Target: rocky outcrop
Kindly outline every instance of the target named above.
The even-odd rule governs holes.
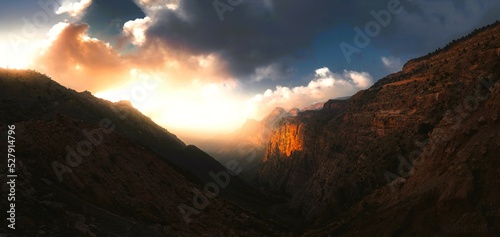
[[[284,108],[278,107],[274,109],[265,117],[260,121],[250,119],[238,130],[230,134],[222,135],[206,141],[197,144],[224,165],[230,162],[238,162],[242,167],[242,171],[240,175],[244,180],[251,184],[256,184],[257,174],[257,170],[262,163],[262,156],[263,158],[267,142],[282,120],[289,117],[299,116],[302,112],[298,109],[294,108],[287,112]]]
[[[445,49],[419,60],[413,60],[406,64],[402,71],[388,76],[380,80],[367,90],[361,91],[344,102],[330,101],[325,104],[322,110],[303,113],[294,118],[287,118],[274,133],[268,144],[263,164],[259,172],[259,181],[271,190],[288,193],[292,196],[290,206],[301,212],[305,219],[312,222],[319,219],[324,221],[341,215],[365,198],[380,190],[387,190],[388,183],[404,185],[406,178],[421,171],[417,168],[405,170],[405,165],[421,153],[422,149],[430,149],[431,143],[424,142],[440,131],[439,127],[451,112],[464,116],[464,111],[468,108],[485,108],[479,114],[477,120],[486,123],[488,117],[498,117],[495,106],[485,106],[488,91],[500,79],[500,56],[496,53],[500,45],[500,24],[495,24],[461,40],[456,42]],[[452,194],[460,191],[458,187],[448,190],[444,183],[437,186],[450,199],[457,195],[464,197],[472,195],[492,195],[495,185],[486,184],[484,180],[477,180],[473,171],[463,173],[464,177],[453,182],[465,184],[479,182],[486,187],[480,189],[472,189],[461,194]],[[443,154],[433,154],[430,159],[436,159],[442,156],[452,160],[456,153],[449,151]],[[474,135],[478,128],[456,125],[470,136]],[[463,144],[469,142],[471,137],[454,137],[456,144]],[[342,228],[350,228],[354,231],[355,226],[337,223],[338,233],[344,233]],[[434,169],[447,169],[446,164],[434,163]],[[465,160],[480,159],[479,154],[471,155]],[[495,134],[492,129],[488,134],[484,129],[486,139]],[[376,205],[385,205],[388,201],[382,198]],[[455,212],[461,215],[467,212],[456,207]],[[403,210],[403,205],[411,205],[402,201],[396,204]],[[427,208],[439,207],[434,203],[429,201]],[[485,154],[491,150],[498,151],[491,143]],[[408,228],[401,232],[394,231],[395,235],[402,232],[409,236]],[[399,224],[416,225],[417,221]],[[442,150],[448,150],[445,144],[440,144]],[[418,209],[413,209],[413,214],[418,213]],[[385,194],[387,199],[392,194]],[[471,204],[475,209],[478,204]]]
[[[325,103],[326,102],[321,102],[317,103],[307,106],[303,108],[304,111],[313,110],[318,110],[322,109]]]

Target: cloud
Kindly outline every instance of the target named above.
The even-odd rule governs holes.
[[[367,72],[345,71],[334,73],[327,68],[317,69],[306,86],[279,86],[256,95],[250,99],[238,97],[240,93],[249,93],[248,88],[240,88],[248,79],[251,86],[269,88],[284,79],[291,77],[296,72],[288,65],[293,65],[309,53],[319,34],[340,24],[350,27],[358,26],[364,27],[367,22],[372,21],[371,10],[379,11],[387,7],[387,0],[362,1],[356,0],[345,2],[326,0],[318,0],[313,3],[300,0],[261,0],[245,1],[224,13],[225,20],[221,22],[210,0],[138,0],[132,1],[82,0],[77,3],[58,9],[59,12],[83,16],[82,21],[91,25],[63,23],[57,24],[49,33],[49,43],[37,60],[37,69],[49,75],[62,84],[76,90],[89,90],[94,93],[112,90],[119,91],[123,89],[121,85],[134,82],[131,69],[143,72],[151,72],[163,82],[155,100],[146,104],[155,108],[145,109],[151,117],[163,125],[176,123],[179,128],[188,118],[179,115],[186,114],[195,121],[210,114],[214,126],[229,125],[228,121],[214,115],[249,107],[254,118],[261,118],[275,107],[298,108],[337,97],[351,95],[361,89],[368,88],[374,81]],[[441,5],[427,1],[410,2],[402,0],[406,10],[394,19],[374,40],[374,45],[389,50],[392,56],[381,58],[382,64],[391,71],[401,68],[400,52],[428,52],[428,48],[436,47],[465,28],[470,28],[482,21],[481,15],[491,4],[489,0],[440,1]],[[114,48],[108,42],[119,36],[131,45],[120,44]],[[111,31],[108,27],[109,22],[117,23]],[[444,30],[443,37],[436,40],[436,35]],[[338,45],[333,37],[331,44]],[[214,91],[225,96],[215,96]],[[195,129],[203,129],[201,124]],[[201,105],[202,109],[192,108]],[[292,84],[297,82],[283,81]]]
[[[442,47],[452,40],[462,36],[468,33],[474,29],[493,22],[498,19],[498,14],[493,16],[492,12],[500,12],[500,2],[488,0],[465,0],[455,1],[451,0],[435,1],[423,0],[421,1],[406,1],[404,11],[396,17],[386,31],[387,33],[376,39],[376,45],[385,48],[390,49],[391,53],[396,54],[409,53],[422,55],[434,50],[439,47]]]
[[[89,25],[83,24],[59,23],[51,29],[47,46],[37,60],[37,69],[49,75],[63,85],[79,91],[88,90],[104,98],[116,100],[126,99],[130,100],[137,88],[141,89],[141,82],[137,79],[144,75],[150,75],[159,80],[159,86],[142,93],[147,99],[140,101],[132,101],[133,105],[158,123],[179,134],[195,131],[199,134],[233,130],[239,127],[247,117],[263,117],[276,106],[288,108],[305,106],[332,98],[349,95],[372,84],[372,78],[368,73],[345,70],[342,74],[333,73],[327,68],[321,68],[316,71],[311,81],[306,85],[289,88],[280,86],[248,99],[241,95],[241,83],[224,70],[225,66],[216,53],[196,55],[170,50],[161,43],[149,38],[141,43],[135,51],[127,54],[119,54],[109,43],[88,36]],[[274,75],[281,65],[277,64],[269,68],[258,72],[262,76]],[[133,34],[133,29],[140,29],[141,24],[129,26]],[[133,23],[143,23],[138,20]]]
[[[53,26],[48,35],[48,42],[42,52],[35,60],[36,69],[48,74],[61,84],[76,90],[88,90],[92,92],[102,91],[127,82],[130,78],[128,72],[133,68],[149,71],[161,72],[162,80],[167,80],[178,86],[189,85],[192,81],[199,80],[209,83],[214,82],[232,83],[233,77],[224,71],[224,65],[215,54],[193,55],[166,49],[161,43],[150,41],[146,44],[141,31],[148,22],[147,18],[131,21],[124,26],[125,30],[136,44],[141,46],[126,54],[121,54],[107,42],[89,36],[89,26],[85,24],[60,23]]]
[[[290,76],[290,69],[286,63],[314,55],[309,53],[318,35],[339,25],[364,28],[367,23],[374,20],[371,11],[377,12],[387,9],[388,0],[375,0],[367,2],[363,0],[355,0],[348,2],[325,0],[318,0],[313,3],[300,0],[262,0],[244,1],[233,6],[228,1],[221,1],[231,7],[224,14],[224,21],[220,20],[212,1],[198,0],[183,1],[177,0],[134,0],[147,17],[134,18],[126,23],[122,33],[135,45],[140,46],[151,43],[168,51],[196,56],[215,55],[226,67],[226,71],[239,80],[261,81],[267,79]],[[389,25],[383,28],[380,35],[374,38],[374,46],[388,50],[395,56],[402,57],[402,54],[423,54],[436,48],[463,33],[464,28],[471,29],[479,25],[485,12],[492,8],[500,9],[500,4],[496,4],[489,0],[433,1],[414,1],[400,0],[405,10],[400,14],[392,16]],[[335,45],[342,43],[334,40],[330,44]],[[440,39],[436,39],[436,35],[443,35]],[[356,34],[352,31],[352,38]]]
[[[366,89],[373,84],[373,79],[368,73],[362,72],[350,71],[346,70],[341,74],[331,72],[327,67],[316,69],[314,77],[306,86],[289,87],[277,86],[275,90],[268,89],[264,93],[255,95],[247,103],[253,108],[253,112],[252,116],[257,119],[261,119],[276,107],[282,107],[288,110],[296,107],[301,108],[319,102],[323,102],[333,98],[347,96],[351,95],[362,89]]]
[[[142,8],[149,14],[151,14],[161,9],[168,8],[166,9],[176,10],[179,6],[179,4],[180,0],[137,0],[138,5],[143,7]]]
[[[234,10],[223,13],[225,20],[221,22],[216,11],[212,5],[212,1],[193,0],[191,1],[180,1],[177,9],[161,8],[156,10],[152,25],[147,31],[147,38],[156,39],[170,49],[181,50],[195,55],[215,53],[228,65],[228,70],[235,76],[241,79],[255,79],[252,75],[289,59],[296,58],[295,53],[300,50],[309,48],[318,33],[336,23],[332,20],[340,17],[337,13],[341,13],[331,1],[321,0],[311,4],[296,0],[286,1],[266,0],[244,1],[239,5],[232,7]],[[283,67],[284,73],[286,74],[287,67]],[[258,74],[256,79],[260,79]]]
[[[51,76],[65,86],[78,90],[87,90],[94,91],[100,88],[105,88],[114,85],[120,77],[127,71],[127,67],[119,54],[108,44],[97,39],[89,37],[87,33],[88,25],[84,24],[80,24],[58,23],[49,31],[49,40],[48,45],[42,52],[36,60],[37,68]]]
[[[73,17],[80,17],[81,14],[92,4],[92,0],[81,0],[78,2],[66,1],[56,10],[56,14],[62,14],[66,13]]]
[[[269,65],[260,67],[255,69],[255,73],[251,76],[253,80],[254,81],[259,82],[263,80],[272,80],[272,81],[286,78],[287,77],[292,75],[294,71],[292,67],[288,67],[284,64],[280,63],[274,63]]]
[[[139,46],[143,44],[146,40],[145,32],[147,29],[151,24],[151,19],[150,17],[146,17],[144,18],[140,18],[126,22],[123,26],[123,32],[126,37],[130,37],[132,44]]]
[[[403,66],[402,60],[399,58],[391,56],[389,57],[383,57],[385,56],[381,57],[381,60],[388,72],[392,73],[397,72],[401,70]]]
[[[247,115],[244,105],[245,100],[238,95],[239,85],[236,80],[224,72],[217,56],[212,54],[194,56],[177,52],[171,52],[153,41],[149,41],[128,54],[120,54],[108,43],[88,35],[89,26],[85,24],[59,23],[50,30],[47,45],[35,61],[36,69],[50,76],[62,85],[78,91],[87,90],[104,98],[115,101],[122,100],[130,100],[134,106],[161,125],[180,133],[187,132],[194,132],[199,135],[203,133],[227,131],[235,129],[243,123]],[[151,88],[150,84],[159,84]]]

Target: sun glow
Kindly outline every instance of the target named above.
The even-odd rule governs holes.
[[[122,100],[130,101],[133,106],[154,121],[177,135],[190,134],[195,134],[199,135],[204,134],[210,135],[231,132],[240,127],[247,117],[249,112],[243,99],[238,98],[225,84],[215,83],[207,83],[203,84],[198,80],[193,80],[193,83],[183,86],[174,86],[167,81],[156,81],[145,75],[135,69],[131,69],[130,74],[132,79],[129,84],[94,94],[98,97],[114,102]]]
[[[2,54],[0,58],[0,67],[14,69],[28,69],[31,65],[34,58],[36,54],[36,49],[38,49],[38,45],[35,41],[29,44],[16,45],[18,44],[13,44],[7,41],[0,40],[0,51]]]

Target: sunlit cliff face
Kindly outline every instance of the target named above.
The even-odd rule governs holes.
[[[303,150],[302,128],[303,125],[300,123],[297,124],[293,123],[287,123],[283,126],[280,126],[279,130],[274,133],[268,145],[268,151],[271,151],[270,154],[277,154],[283,157],[290,157],[294,152]],[[270,157],[265,157],[264,160],[265,161]]]

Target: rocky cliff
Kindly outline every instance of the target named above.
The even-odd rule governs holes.
[[[476,98],[482,102],[462,114],[453,110],[446,114],[429,134],[428,139],[424,141],[399,164],[400,169],[392,173],[387,170],[384,174],[391,182],[379,188],[345,211],[332,218],[321,217],[304,236],[462,236],[499,236],[500,201],[498,199],[500,192],[498,188],[500,184],[500,125],[499,121],[500,109],[500,83],[498,82],[482,97],[466,97],[463,102],[467,100],[471,102]]]
[[[343,102],[333,101],[327,102],[322,110],[300,114],[296,117],[285,119],[273,135],[267,146],[263,164],[259,172],[260,182],[271,190],[288,193],[292,196],[291,206],[302,213],[305,219],[311,221],[316,220],[317,228],[333,218],[337,221],[330,228],[340,235],[364,236],[355,231],[368,222],[366,213],[380,218],[379,229],[391,220],[397,220],[392,229],[382,230],[380,236],[411,236],[418,226],[420,209],[427,208],[431,217],[436,218],[435,208],[439,209],[440,222],[432,224],[430,220],[421,225],[433,226],[438,230],[446,224],[456,224],[464,222],[467,218],[479,220],[478,213],[485,202],[499,208],[500,202],[487,198],[495,195],[496,181],[488,181],[483,178],[498,175],[498,119],[497,89],[500,76],[500,24],[496,23],[479,30],[427,56],[409,61],[400,72],[387,76],[368,89],[360,92]],[[402,195],[400,191],[392,193],[390,187],[404,185],[406,192],[421,192],[418,196],[407,195],[404,199],[391,200]],[[423,199],[425,191],[415,191],[427,188],[431,180],[444,182],[434,185],[431,199]],[[403,210],[410,220],[399,220],[395,210]],[[435,136],[446,136],[449,141],[433,143]],[[368,208],[361,210],[358,203],[365,198]],[[475,169],[475,162],[485,162],[483,168]],[[447,185],[445,177],[453,179],[451,187]],[[358,223],[350,224],[345,222],[347,217]],[[455,126],[455,131],[446,130],[445,126]],[[377,211],[392,211],[385,214],[372,214]],[[447,171],[454,175],[439,177]],[[462,217],[469,212],[475,217]],[[486,145],[482,145],[479,139],[487,141]],[[489,220],[488,226],[498,224]],[[471,118],[469,126],[464,122]],[[412,189],[406,186],[412,182]],[[418,159],[425,160],[419,165]],[[466,204],[468,208],[458,208]],[[386,215],[396,215],[391,219]],[[330,232],[320,232],[326,236]],[[368,228],[365,233],[372,233]],[[469,187],[458,187],[462,184]]]
[[[230,134],[222,135],[199,143],[198,145],[221,163],[225,164],[229,162],[238,162],[242,167],[242,171],[240,175],[243,179],[252,184],[256,184],[257,174],[257,170],[261,164],[265,149],[266,144],[269,140],[271,135],[276,129],[280,121],[287,117],[293,117],[301,113],[299,109],[295,108],[287,112],[284,108],[277,107],[270,112],[266,117],[259,121],[251,119],[247,120],[245,124],[239,129]]]

